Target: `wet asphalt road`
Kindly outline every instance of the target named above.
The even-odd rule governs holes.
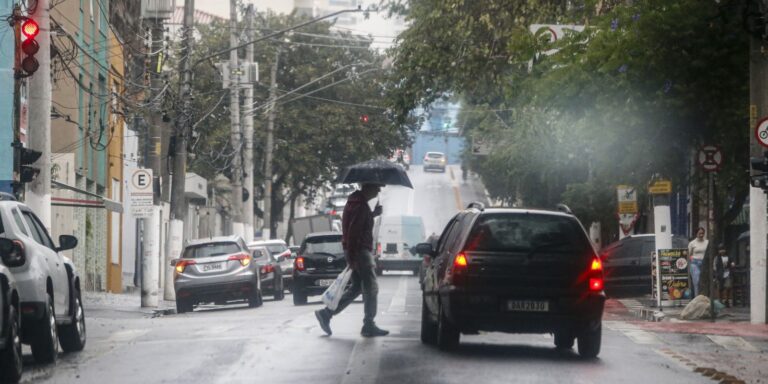
[[[621,321],[604,322],[602,354],[598,360],[584,361],[573,351],[557,351],[550,335],[511,335],[494,333],[463,337],[458,351],[448,353],[423,345],[419,339],[421,296],[417,279],[409,274],[385,274],[380,280],[378,324],[392,332],[390,336],[374,339],[361,338],[359,334],[362,323],[362,304],[357,302],[332,321],[333,337],[324,336],[312,312],[321,307],[319,296],[311,297],[308,306],[293,306],[290,294],[281,302],[266,300],[263,307],[251,309],[242,304],[223,306],[205,305],[190,313],[152,318],[138,312],[101,306],[87,309],[88,343],[84,351],[76,354],[61,354],[57,365],[36,365],[27,348],[24,382],[47,383],[412,383],[612,383],[692,383],[706,380],[658,352],[660,345],[652,334],[636,330]],[[427,234],[440,232],[447,221],[461,206],[484,197],[473,185],[460,183],[460,173],[423,173],[419,167],[413,167],[410,173],[416,190],[388,186],[381,200],[387,214],[416,214],[424,217]]]

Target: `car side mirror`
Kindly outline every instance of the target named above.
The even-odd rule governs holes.
[[[12,240],[4,238],[0,238],[0,257],[3,263],[8,267],[18,267],[24,265],[26,261],[26,257],[23,244],[17,240]]]
[[[171,259],[170,261],[170,265],[171,267],[175,267],[179,260],[180,259]]]
[[[78,240],[75,236],[67,235],[59,235],[59,247],[55,249],[58,252],[73,249],[77,246]]]
[[[414,247],[416,252],[416,253],[421,254],[428,255],[432,255],[434,252],[432,245],[433,244],[427,243],[419,243]]]

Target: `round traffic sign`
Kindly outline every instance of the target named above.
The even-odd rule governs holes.
[[[147,170],[143,169],[136,169],[132,177],[132,183],[134,188],[138,191],[150,189],[152,184],[152,177],[151,173]]]
[[[768,116],[759,121],[755,127],[755,135],[759,144],[765,147],[768,147]]]
[[[719,171],[721,167],[723,162],[723,157],[722,152],[718,146],[714,145],[703,145],[700,149],[697,155],[697,161],[700,167],[706,172],[714,172]]]

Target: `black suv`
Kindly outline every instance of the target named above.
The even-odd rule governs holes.
[[[305,237],[298,252],[298,257],[294,260],[293,277],[293,299],[295,305],[307,304],[307,296],[322,294],[333,282],[346,266],[346,262],[342,245],[342,234],[338,232],[323,232],[310,234]]]
[[[458,345],[461,333],[472,334],[482,331],[496,331],[514,333],[554,333],[556,347],[570,349],[578,338],[578,351],[583,357],[594,358],[599,354],[601,342],[601,324],[604,302],[602,265],[582,225],[567,207],[560,205],[556,211],[498,208],[485,210],[481,204],[475,203],[452,218],[439,238],[435,250],[430,243],[418,244],[418,252],[432,255],[424,278],[421,337],[424,343],[437,345],[442,349],[450,349]]]

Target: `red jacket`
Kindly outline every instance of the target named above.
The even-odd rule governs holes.
[[[353,252],[364,249],[373,250],[373,227],[374,217],[367,200],[361,191],[356,191],[349,196],[343,211],[342,224],[342,243],[344,250],[348,250]]]

